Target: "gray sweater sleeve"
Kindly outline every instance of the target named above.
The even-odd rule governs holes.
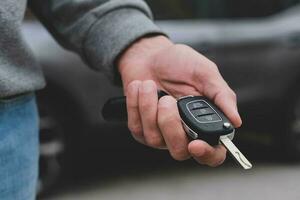
[[[29,0],[29,5],[31,9],[38,17],[62,46],[79,54],[88,65],[94,69],[101,70],[105,73],[112,79],[116,79],[116,68],[114,64],[118,56],[131,44],[138,39],[147,35],[156,34],[163,34],[159,28],[153,23],[151,11],[144,1],[140,0]]]

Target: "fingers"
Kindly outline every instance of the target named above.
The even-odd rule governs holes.
[[[210,145],[205,142],[201,140],[194,140],[189,144],[188,149],[190,153],[196,161],[200,163],[200,164],[204,164],[209,166],[214,167],[221,165],[224,161],[226,157],[226,150],[224,146],[223,145],[219,145],[215,147],[210,146]]]
[[[130,83],[127,87],[126,93],[127,93],[126,97],[128,118],[128,127],[132,134],[135,139],[141,143],[145,144],[154,148],[165,148],[165,143],[163,137],[158,127],[157,122],[157,106],[158,102],[157,89],[156,84],[152,80],[142,81],[137,80]]]
[[[141,86],[139,89],[139,110],[141,118],[143,129],[144,134],[144,138],[147,144],[152,147],[157,148],[161,148],[165,146],[165,143],[162,136],[157,124],[157,108],[158,102],[157,87],[154,81],[150,80],[146,80],[148,81],[143,81]]]
[[[169,96],[164,96],[159,100],[158,109],[158,121],[159,127],[162,133],[167,146],[170,153],[173,158],[180,161],[188,159],[190,156],[189,152],[187,147],[189,142],[185,132],[182,126],[180,117],[178,112],[176,100],[173,97]]]
[[[134,138],[138,141],[142,143],[145,143],[143,133],[143,129],[141,119],[140,119],[138,99],[139,88],[141,87],[142,82],[138,80],[137,80],[130,83],[127,88],[127,92],[126,99],[127,104],[128,122],[128,127],[132,134]]]

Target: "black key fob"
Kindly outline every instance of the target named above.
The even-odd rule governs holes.
[[[220,136],[226,136],[233,140],[235,130],[226,116],[219,110],[220,109],[208,99],[202,96],[186,96],[188,97],[183,97],[178,100],[177,103],[180,116],[186,132],[192,139],[200,139],[205,141],[211,145],[215,145],[219,144]]]

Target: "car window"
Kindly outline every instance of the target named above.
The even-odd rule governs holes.
[[[268,16],[290,7],[300,2],[300,0],[249,0],[245,1],[237,0],[160,0],[162,1],[154,0],[145,0],[150,6],[153,11],[154,15],[156,19],[189,19],[212,18],[234,18],[257,17],[261,17]]]

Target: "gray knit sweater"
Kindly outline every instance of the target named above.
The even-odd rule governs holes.
[[[132,43],[139,38],[149,34],[161,34],[160,30],[154,24],[151,19],[151,12],[145,3],[140,0],[27,0],[0,0],[0,98],[11,96],[40,89],[45,86],[45,82],[41,70],[28,46],[23,39],[21,33],[21,25],[27,4],[62,46],[70,50],[77,52],[88,65],[94,69],[101,70],[107,74],[112,78],[114,75],[114,61],[122,51]]]

